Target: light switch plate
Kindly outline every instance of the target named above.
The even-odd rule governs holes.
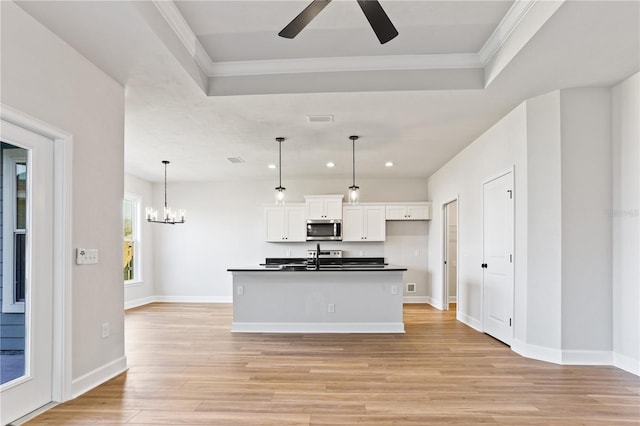
[[[76,253],[76,264],[81,265],[98,264],[98,249],[77,248]]]

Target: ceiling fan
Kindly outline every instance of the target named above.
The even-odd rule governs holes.
[[[381,44],[388,42],[397,36],[398,32],[377,0],[356,0],[365,15]],[[331,0],[313,0],[306,8],[278,33],[279,36],[292,39],[301,31],[329,4]]]

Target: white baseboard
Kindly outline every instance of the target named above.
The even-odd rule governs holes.
[[[421,304],[425,303],[430,304],[430,297],[426,296],[403,296],[403,303],[406,304],[412,304],[416,303],[417,304]]]
[[[480,332],[482,332],[481,326],[481,322],[457,310],[456,319],[459,321]]]
[[[631,373],[637,376],[640,376],[640,360],[636,359],[614,352],[613,355],[613,365],[616,367]]]
[[[244,322],[240,323],[232,322],[231,332],[244,333],[404,333],[404,325],[402,322],[398,323],[266,323]]]
[[[152,303],[156,300],[153,296],[147,296],[149,297],[141,298],[129,301],[125,301],[124,308],[125,310],[141,306]]]
[[[127,370],[127,359],[123,356],[84,375],[72,381],[72,399],[73,399],[102,384]]]
[[[449,296],[448,298],[448,302],[451,303],[457,303],[457,296]]]
[[[552,363],[562,365],[610,365],[621,369],[640,377],[640,361],[609,351],[562,350],[535,345],[526,343],[518,339],[514,339],[511,346],[513,351],[524,357]]]
[[[561,350],[526,343],[518,339],[514,338],[511,345],[511,349],[515,352],[524,357],[538,360],[558,364],[562,364],[563,355]]]
[[[571,350],[562,350],[562,364],[569,365],[613,365],[613,355],[611,351]]]
[[[232,296],[155,296],[154,299],[155,302],[161,302],[184,303],[232,303],[233,301]]]

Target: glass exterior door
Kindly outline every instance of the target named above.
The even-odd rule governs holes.
[[[0,222],[2,242],[0,246],[2,263],[0,285],[2,286],[0,312],[0,424],[7,424],[47,404],[52,401],[53,304],[53,141],[3,120],[0,127],[1,185],[0,197],[2,211]]]

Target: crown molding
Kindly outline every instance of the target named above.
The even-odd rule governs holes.
[[[520,24],[524,18],[538,0],[516,0],[491,35],[487,40],[478,53],[483,65],[486,65],[489,61],[500,49],[503,44]]]
[[[349,57],[331,57],[249,61],[225,62],[215,62],[208,77],[278,74],[328,72],[361,71],[396,70],[445,69],[476,68],[484,67],[477,53],[471,54],[440,54],[418,55],[371,56]]]
[[[152,0],[153,4],[158,10],[201,69],[209,76],[213,67],[213,62],[180,12],[173,1]]]

